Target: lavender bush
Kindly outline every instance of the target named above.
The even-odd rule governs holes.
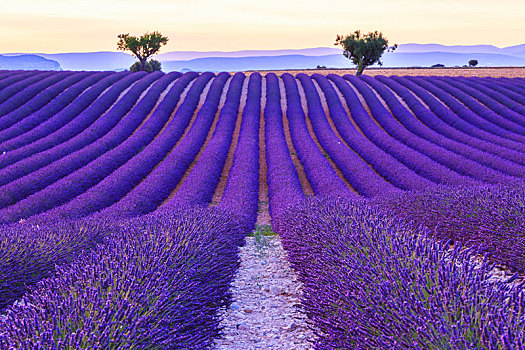
[[[525,184],[514,183],[510,185],[493,185],[463,186],[454,188],[446,187],[438,187],[421,192],[406,193],[377,200],[381,205],[395,214],[428,227],[434,236],[443,240],[451,240],[474,248],[487,255],[494,261],[521,272],[525,271]]]
[[[190,349],[207,348],[219,333],[219,322],[218,309],[230,300],[228,289],[238,265],[238,247],[235,243],[240,232],[220,210],[192,208],[178,208],[127,221],[118,222],[106,235],[104,242],[89,252],[80,255],[75,263],[67,267],[58,266],[56,276],[42,281],[34,290],[8,309],[5,315],[0,320],[0,348],[35,349],[91,348]]]
[[[94,247],[96,243],[101,242],[107,228],[104,220],[86,220],[82,221],[63,221],[46,225],[32,225],[28,223],[0,226],[0,312],[14,301],[19,298],[30,288],[40,281],[50,276],[54,273],[56,265],[66,265],[76,259],[81,253]]]
[[[501,281],[492,281],[490,272],[492,267],[487,261],[475,262],[471,251],[461,249],[460,244],[451,250],[447,244],[428,238],[428,231],[410,223],[390,216],[362,201],[350,201],[332,197],[312,197],[281,218],[276,226],[293,266],[297,270],[304,285],[303,306],[319,334],[316,349],[514,349],[525,347],[525,311],[524,284],[511,283],[517,276]]]

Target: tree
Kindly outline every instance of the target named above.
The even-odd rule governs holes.
[[[117,44],[118,49],[124,51],[129,50],[138,58],[141,71],[146,71],[146,65],[148,58],[157,53],[162,45],[164,45],[168,42],[168,38],[163,36],[157,31],[150,33],[146,33],[140,37],[132,36],[127,33],[118,35],[119,40]]]
[[[357,65],[357,70],[356,75],[361,75],[363,71],[366,67],[375,63],[382,65],[380,58],[385,51],[393,51],[397,48],[397,44],[391,47],[388,46],[388,40],[383,37],[382,33],[375,31],[362,36],[360,31],[356,30],[353,34],[344,36],[342,35],[337,35],[335,45],[340,45],[344,48],[343,55]]]
[[[470,67],[473,67],[477,65],[478,63],[478,61],[474,59],[471,60],[470,59],[468,63]]]

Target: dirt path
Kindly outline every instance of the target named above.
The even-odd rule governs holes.
[[[247,237],[246,245],[240,251],[241,264],[231,289],[234,299],[229,308],[221,311],[224,318],[221,324],[224,328],[222,337],[215,342],[217,349],[225,350],[276,349],[298,350],[313,349],[311,342],[314,338],[314,334],[308,326],[306,316],[299,310],[302,285],[297,278],[297,274],[291,269],[278,236],[257,235],[253,237]]]

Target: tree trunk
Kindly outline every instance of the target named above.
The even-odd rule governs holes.
[[[358,67],[356,72],[356,76],[357,76],[361,75],[365,68],[366,67],[363,62],[359,62]]]
[[[145,71],[146,70],[145,68],[145,64],[146,60],[140,60],[141,71]]]

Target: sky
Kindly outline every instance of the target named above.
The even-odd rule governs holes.
[[[121,33],[140,35],[146,32],[158,31],[169,38],[168,44],[160,52],[184,50],[211,51],[215,50],[224,51],[252,49],[290,49],[333,46],[337,34],[349,34],[358,29],[364,32],[379,30],[388,39],[390,44],[417,43],[434,43],[453,45],[491,44],[500,47],[525,44],[525,0],[426,0],[385,0],[363,1],[339,0],[215,0],[92,0],[88,1],[68,0],[0,0],[0,52],[38,52],[43,53],[109,51],[116,51],[117,35]]]

